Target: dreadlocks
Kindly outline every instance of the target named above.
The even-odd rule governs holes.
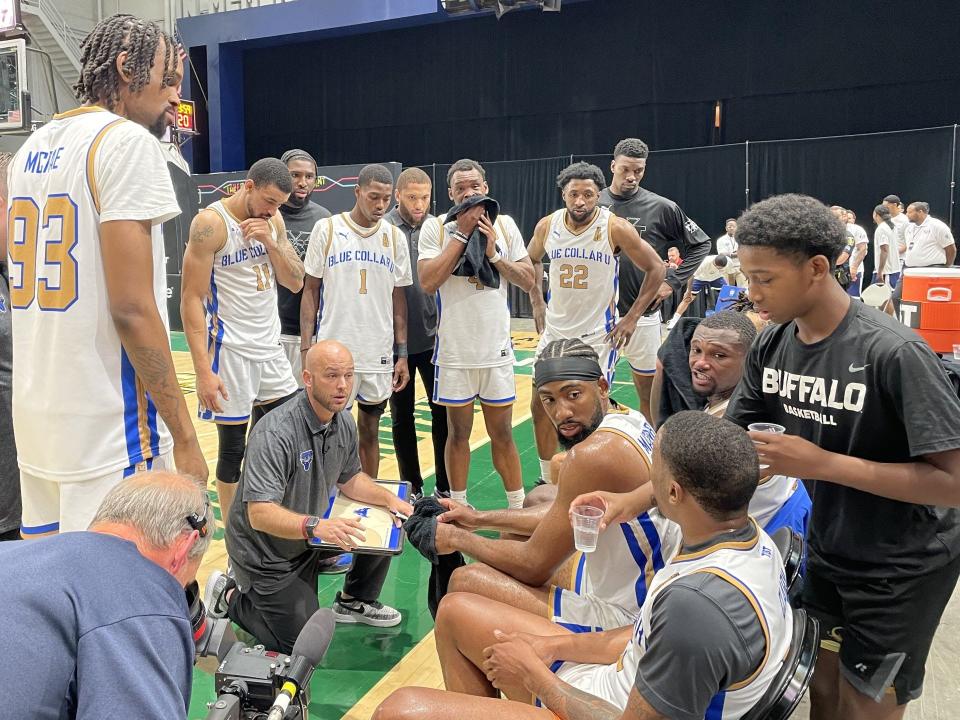
[[[89,102],[100,103],[112,110],[119,99],[121,79],[115,63],[120,52],[127,51],[127,56],[122,69],[131,77],[129,87],[131,92],[137,92],[147,85],[161,38],[164,43],[164,77],[176,70],[177,56],[174,41],[155,22],[143,20],[129,14],[116,14],[100,22],[81,43],[81,70],[79,79],[74,88],[75,95],[81,103]]]

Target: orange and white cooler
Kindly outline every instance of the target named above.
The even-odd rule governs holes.
[[[903,324],[915,330],[930,346],[936,353],[952,353],[954,344],[960,344],[960,267],[943,268],[928,267],[924,268],[908,268],[904,270],[900,319]]]

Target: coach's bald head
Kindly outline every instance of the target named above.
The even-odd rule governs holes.
[[[329,422],[333,415],[346,407],[354,384],[354,360],[348,348],[336,340],[323,340],[313,345],[305,355],[303,373],[304,387],[313,408],[321,422]]]

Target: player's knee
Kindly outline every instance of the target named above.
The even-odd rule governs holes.
[[[448,585],[448,593],[463,593],[482,594],[482,588],[487,585],[490,577],[491,568],[483,563],[472,563],[456,569],[451,576]]]
[[[472,424],[463,422],[458,418],[454,419],[452,415],[448,413],[448,440],[457,443],[469,443],[470,436],[472,431]]]
[[[216,476],[219,481],[226,483],[236,483],[239,479],[245,451],[247,426],[243,425],[218,425],[219,446]]]
[[[402,687],[393,692],[377,707],[372,716],[371,720],[411,720],[422,717],[423,705],[418,696],[422,693],[419,688]]]
[[[556,497],[557,489],[555,485],[542,485],[532,489],[524,498],[523,507],[528,508],[540,505],[552,503]],[[557,477],[554,473],[553,478]],[[550,468],[553,469],[552,463]]]

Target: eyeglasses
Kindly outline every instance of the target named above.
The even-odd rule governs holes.
[[[205,538],[209,532],[207,515],[209,514],[210,506],[209,499],[205,499],[205,507],[203,515],[197,515],[196,513],[192,513],[186,517],[186,521],[193,530],[196,530],[201,538]]]

